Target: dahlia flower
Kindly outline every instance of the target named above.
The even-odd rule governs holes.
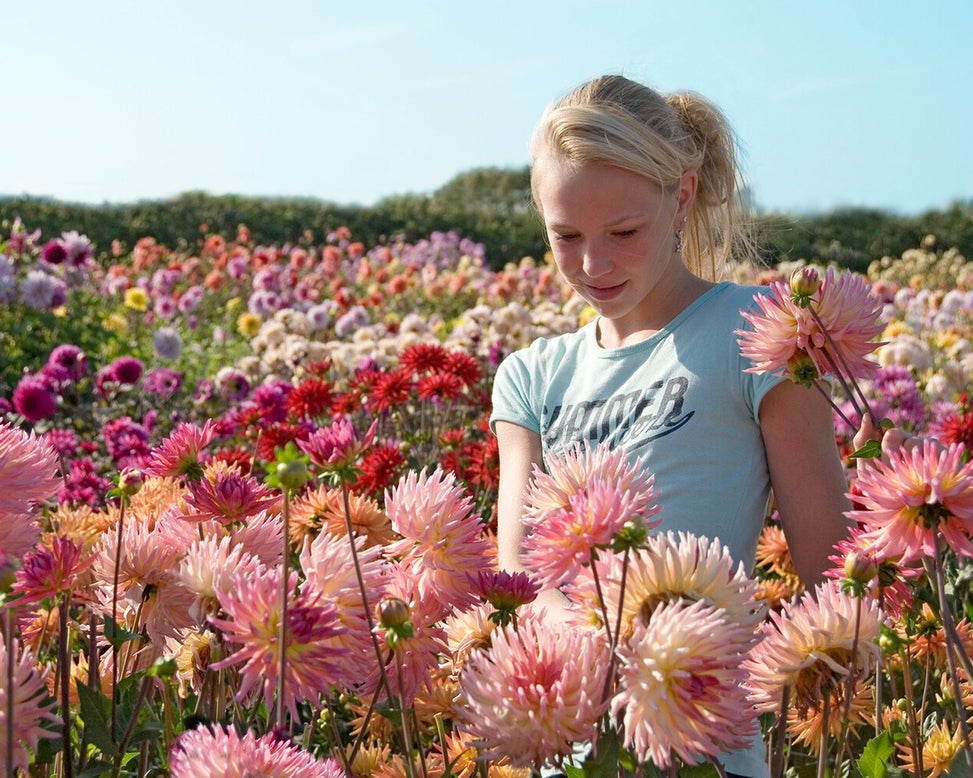
[[[194,424],[185,422],[178,424],[171,434],[158,448],[153,451],[144,469],[146,475],[162,477],[177,477],[185,475],[191,480],[197,480],[202,477],[200,451],[216,437],[216,422],[210,418],[201,428]]]
[[[431,473],[410,471],[386,496],[386,510],[394,530],[403,536],[402,540],[388,545],[386,551],[389,555],[402,556],[402,563],[414,567],[421,600],[440,604],[440,618],[451,610],[476,604],[476,598],[469,588],[467,574],[490,564],[490,546],[483,533],[484,524],[474,512],[472,499],[463,487],[457,483],[453,474],[437,469]]]
[[[331,640],[347,630],[337,619],[337,608],[314,591],[295,593],[297,575],[291,575],[288,584],[286,667],[280,668],[278,640],[281,612],[281,569],[264,569],[250,574],[232,576],[229,592],[217,592],[221,607],[229,617],[225,619],[211,618],[211,623],[224,632],[224,639],[241,647],[212,668],[219,669],[239,665],[241,684],[235,699],[243,702],[252,690],[262,691],[265,704],[271,710],[283,671],[283,689],[285,706],[294,718],[298,718],[297,703],[306,700],[317,700],[328,693],[340,671],[340,658],[346,651]]]
[[[56,394],[50,387],[47,380],[42,375],[25,375],[18,383],[13,393],[12,399],[14,408],[27,422],[34,423],[51,417],[56,414],[58,407]]]
[[[621,609],[621,634],[629,636],[639,623],[647,624],[656,608],[674,600],[700,601],[726,612],[729,626],[724,628],[724,633],[732,633],[740,650],[744,652],[753,640],[755,630],[763,617],[763,609],[756,597],[758,589],[755,581],[749,577],[741,564],[735,564],[727,548],[714,539],[670,531],[649,538],[645,547],[630,554]],[[623,558],[616,554],[608,556],[597,565],[608,614],[618,613]],[[591,570],[584,572],[577,581],[565,588],[565,592],[574,603],[583,605],[600,616]]]
[[[357,543],[358,562],[370,605],[374,606],[384,594],[386,586],[384,576],[387,566],[377,546],[366,547],[364,538],[349,539],[346,535],[338,536],[323,532],[302,550],[300,557],[301,568],[306,578],[305,587],[336,607],[335,618],[346,630],[331,639],[331,644],[346,649],[346,653],[339,659],[343,672],[339,682],[347,688],[353,688],[361,679],[363,665],[374,666],[376,662],[367,616],[355,569],[350,543]]]
[[[618,652],[620,663],[619,690],[611,701],[611,712],[624,726],[624,746],[632,749],[642,763],[650,758],[657,767],[668,768],[677,757],[690,764],[706,757],[715,758],[722,753],[747,746],[756,728],[756,714],[747,699],[739,645],[726,636],[732,631],[728,614],[703,601],[674,600],[656,609],[647,624],[638,624],[629,639],[620,644]]]
[[[359,437],[351,420],[346,417],[339,417],[330,428],[320,428],[306,439],[298,442],[299,448],[310,456],[312,463],[329,472],[337,472],[353,465],[361,455],[365,451],[373,444],[377,425],[377,418],[363,436]]]
[[[869,461],[858,474],[855,498],[864,508],[848,512],[849,517],[863,523],[863,538],[875,547],[878,553],[887,557],[899,557],[902,565],[935,555],[938,534],[960,556],[973,557],[973,463],[963,463],[964,447],[955,443],[944,447],[932,440],[924,439],[922,446],[890,453],[887,464],[881,461]]]
[[[196,538],[180,561],[176,577],[179,583],[193,593],[195,599],[190,607],[189,614],[200,627],[206,627],[208,615],[215,615],[219,609],[220,594],[227,595],[231,587],[231,580],[234,575],[250,576],[257,572],[261,565],[260,560],[248,552],[239,544],[234,545],[230,537]]]
[[[22,566],[18,571],[12,591],[24,594],[18,604],[29,605],[37,603],[45,599],[56,600],[60,594],[71,591],[78,575],[86,570],[95,561],[93,556],[84,557],[82,551],[83,543],[80,539],[76,542],[65,537],[54,537],[49,546],[42,546],[30,552],[24,557]]]
[[[222,524],[228,524],[244,521],[278,503],[281,498],[251,476],[244,476],[234,469],[226,472],[221,471],[212,474],[212,478],[204,477],[189,484],[189,492],[184,499],[191,510],[184,518],[191,521],[202,521],[212,519]]]
[[[52,448],[41,439],[0,421],[0,516],[7,517],[28,512],[31,503],[47,501],[55,495],[60,485],[57,475],[58,459]]]
[[[647,474],[640,466],[628,463],[624,450],[599,445],[594,451],[586,441],[575,445],[561,457],[548,462],[548,474],[535,469],[524,499],[525,505],[524,520],[527,532],[523,544],[525,565],[537,573],[543,587],[553,587],[572,579],[590,562],[592,550],[610,545],[617,532],[630,522],[641,522],[647,530],[657,527],[660,521],[647,521],[662,508],[655,505],[654,476]]]
[[[836,275],[834,268],[830,268],[816,293],[810,298],[808,307],[801,307],[793,301],[789,287],[781,282],[770,284],[769,293],[759,292],[754,298],[760,310],[742,310],[741,315],[754,328],[735,330],[742,355],[750,359],[753,364],[746,372],[786,375],[800,355],[808,356],[819,374],[838,376],[840,370],[846,379],[867,377],[876,366],[868,357],[880,344],[873,341],[884,329],[879,320],[883,305],[863,276],[849,271]]]
[[[278,739],[272,734],[257,736],[248,731],[241,735],[234,728],[224,729],[216,724],[185,731],[176,741],[170,754],[169,774],[173,778],[249,778],[254,775],[269,778],[291,778],[296,775],[305,778],[342,778],[344,773],[340,765],[332,759],[320,760],[286,740]]]
[[[798,601],[786,603],[781,611],[772,612],[762,628],[763,638],[753,649],[744,664],[751,674],[748,683],[754,704],[760,712],[779,711],[784,686],[791,688],[791,701],[802,716],[809,708],[817,710],[826,693],[842,684],[851,670],[852,659],[851,651],[855,641],[857,599],[843,593],[837,583],[828,582],[807,593]],[[856,678],[864,678],[878,660],[880,652],[877,643],[884,617],[878,604],[873,598],[863,597],[860,601],[860,615],[855,660]]]
[[[547,622],[538,617],[524,617],[516,628],[510,625],[493,633],[490,647],[473,654],[461,671],[458,707],[461,728],[474,735],[481,744],[481,756],[494,759],[509,756],[513,765],[538,767],[571,755],[574,743],[587,742],[595,734],[597,722],[608,706],[602,697],[608,660],[608,648],[599,633]]]
[[[36,753],[40,738],[56,738],[58,734],[43,727],[44,722],[60,723],[60,718],[55,715],[51,708],[53,701],[47,698],[46,676],[48,671],[39,669],[34,657],[28,650],[20,651],[18,641],[13,639],[13,657],[8,655],[5,641],[0,640],[0,690],[0,732],[6,733],[10,688],[6,680],[10,671],[10,663],[15,664],[12,670],[13,682],[13,762],[15,769],[27,770],[29,759],[28,747]],[[0,764],[6,763],[8,740],[5,735],[0,738]]]

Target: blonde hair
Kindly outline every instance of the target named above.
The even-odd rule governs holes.
[[[695,171],[699,180],[685,230],[683,260],[697,276],[716,280],[728,257],[753,258],[749,227],[738,199],[738,171],[735,139],[727,120],[714,104],[696,93],[684,92],[666,95],[619,75],[605,75],[585,83],[546,110],[534,132],[531,143],[532,162],[551,152],[575,166],[598,162],[623,169],[652,180],[661,187],[673,192],[686,172]],[[532,174],[532,186],[535,203],[540,207]]]

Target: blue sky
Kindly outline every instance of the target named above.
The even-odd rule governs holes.
[[[341,203],[369,204],[387,195],[433,191],[457,174],[475,167],[525,165],[529,133],[546,104],[591,76],[619,71],[666,91],[688,89],[707,95],[723,108],[741,139],[745,172],[761,209],[795,213],[862,205],[909,215],[973,198],[973,56],[973,3],[968,0],[805,3],[719,0],[615,2],[496,0],[490,2],[277,0],[273,2],[71,0],[2,1],[5,104],[0,125],[0,194],[33,194],[87,203],[166,198],[191,189],[223,194],[310,196]]]

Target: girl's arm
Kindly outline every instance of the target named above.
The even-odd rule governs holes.
[[[501,569],[513,572],[526,570],[520,560],[521,544],[523,533],[522,515],[523,509],[523,496],[530,479],[534,464],[542,466],[542,452],[540,436],[534,432],[510,422],[498,421],[495,426],[499,450],[498,523],[498,561]]]
[[[495,428],[498,440],[500,465],[498,493],[498,561],[500,569],[512,572],[527,571],[521,560],[521,544],[524,534],[522,518],[524,493],[529,483],[534,465],[543,466],[541,438],[537,433],[510,422],[497,421]],[[534,605],[547,609],[548,615],[563,620],[567,614],[567,600],[557,589],[547,589],[539,593]]]
[[[843,514],[851,508],[847,497],[848,483],[835,440],[832,411],[824,397],[814,389],[783,381],[768,392],[760,404],[759,416],[774,496],[794,566],[806,587],[810,588],[825,580],[824,571],[833,565],[827,558],[834,553],[834,545],[846,537],[851,523]]]

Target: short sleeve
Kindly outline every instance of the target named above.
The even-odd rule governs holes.
[[[532,401],[531,387],[537,393],[537,383],[533,380],[528,362],[529,348],[508,355],[499,366],[494,380],[492,394],[492,409],[490,419],[491,430],[495,432],[495,421],[504,421],[511,422],[535,432],[540,432],[540,419]]]

